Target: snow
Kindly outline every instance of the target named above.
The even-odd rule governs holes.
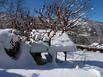
[[[9,49],[13,47],[11,43],[10,43],[12,39],[12,42],[16,42],[19,41],[19,35],[14,34],[15,30],[11,29],[1,29],[0,32],[0,44],[1,42],[4,47],[5,48]]]
[[[96,43],[92,43],[90,46],[99,48],[103,48],[103,44]]]
[[[51,42],[51,47],[55,49],[53,50],[56,50],[56,52],[63,52],[66,51],[71,52],[75,51],[73,52],[77,51],[76,46],[71,40],[66,32],[62,33],[61,31],[57,31],[55,35],[54,34],[54,38],[53,36]],[[48,45],[43,41],[48,41],[51,36],[53,35],[53,31],[51,31],[51,32],[49,30],[45,30],[39,29],[41,30],[34,30],[31,32],[31,36],[29,37],[33,38],[30,40],[32,41],[31,50],[33,47],[34,53],[36,51],[37,53],[37,50],[34,50],[39,48],[37,47],[38,45],[39,44],[41,43],[41,46],[39,46],[40,48],[41,49],[45,48],[43,49],[51,48],[46,46]],[[50,35],[48,38],[47,33],[47,32],[50,32],[50,34]],[[41,51],[43,50],[39,50]],[[45,49],[44,51],[46,51]]]
[[[46,33],[50,30],[45,31],[47,30],[37,30],[39,31],[33,30],[31,33],[31,37],[36,39],[38,41],[33,40],[35,41],[32,40],[31,47],[31,52],[35,52],[33,53],[38,52],[49,52],[47,53],[51,54],[52,58],[52,63],[55,65],[57,65],[55,59],[56,61],[56,56],[57,52],[76,52],[77,50],[76,46],[71,40],[65,31],[63,34],[61,31],[57,31],[55,35],[51,38],[51,45],[50,46],[45,42],[43,41],[48,41],[46,40],[50,38],[46,35],[48,34]],[[50,36],[51,37],[53,35],[53,31],[51,31]],[[43,40],[38,40],[41,39]]]
[[[53,50],[56,50],[56,52],[62,52],[66,51],[71,52],[76,51],[76,46],[75,45],[70,39],[66,32],[62,33],[59,31],[58,31],[52,39],[51,42],[51,47],[55,49]],[[39,30],[35,33],[34,31],[35,34],[33,36],[33,32],[31,33],[32,37],[32,38],[39,39],[43,38],[43,40],[37,41],[33,41],[33,43],[31,45],[31,52],[36,52],[34,51],[39,52],[44,52],[42,51],[46,52],[48,48],[51,48],[48,46],[49,45],[44,42],[42,42],[48,39],[49,39],[47,35],[45,34],[46,35],[42,36],[44,34],[40,33],[45,31],[46,32],[45,30],[41,31],[43,30]]]
[[[62,33],[61,32],[57,32],[55,36],[52,38],[51,45],[54,46],[56,51],[58,52],[62,51],[61,52],[67,51],[68,52],[76,52],[77,51],[76,46],[71,40],[67,34],[66,32]]]
[[[33,64],[29,63],[28,65],[30,65],[28,66],[24,66],[29,68],[20,67],[22,68],[18,67],[20,68],[17,67],[17,68],[10,67],[9,69],[2,67],[0,67],[1,68],[0,71],[0,76],[7,77],[69,77],[67,76],[74,77],[102,77],[103,75],[103,64],[102,66],[103,62],[102,60],[103,58],[103,54],[94,52],[90,53],[92,52],[88,52],[86,53],[88,56],[88,63],[87,60],[85,64],[84,64],[81,62],[79,63],[83,64],[78,66],[76,62],[72,63],[68,61],[61,63],[59,63],[57,67],[55,67],[49,63],[45,65],[42,66],[36,65],[32,63]],[[64,58],[63,55],[58,55],[59,57]],[[25,57],[27,62],[29,62],[29,59]],[[26,62],[22,64],[22,66],[26,64]],[[97,59],[94,59],[96,55]],[[98,60],[100,59],[101,57],[101,60]],[[100,63],[100,64],[97,63],[101,62]],[[84,65],[83,66],[83,67],[80,66]],[[78,53],[80,53],[79,51]],[[1,61],[0,63],[1,65]],[[29,66],[30,66],[32,66],[30,67],[29,67]],[[99,59],[98,58],[99,56]],[[95,63],[92,63],[93,62]]]
[[[47,44],[46,43],[42,41],[38,41],[38,42],[31,43],[31,52],[47,52],[48,47],[49,48]]]
[[[37,77],[69,77],[67,76],[72,77],[85,77],[83,76],[88,77],[101,77],[100,72],[98,70],[92,69],[85,70],[81,69],[52,69],[54,70],[44,72],[44,73]],[[35,77],[34,75],[33,77]]]
[[[33,48],[35,49],[32,49],[29,43],[27,42],[21,42],[20,49],[20,54],[18,59],[16,60],[13,59],[7,55],[3,47],[12,48],[11,43],[10,45],[10,40],[12,39],[16,41],[18,41],[18,39],[17,38],[15,39],[14,37],[19,37],[10,31],[12,30],[10,29],[6,29],[4,30],[0,30],[0,77],[103,77],[103,53],[97,52],[93,52],[81,51],[73,52],[72,54],[73,49],[75,49],[74,51],[76,50],[75,48],[75,44],[69,39],[66,33],[65,33],[60,36],[57,36],[58,34],[52,39],[52,45],[48,48],[48,44],[42,41],[37,41],[39,42],[32,43],[34,47]],[[54,55],[53,59],[55,63],[55,58],[56,52],[53,51],[56,51],[57,49],[57,61],[58,65],[56,66],[52,65],[51,63],[47,63],[47,64],[41,66],[36,64],[34,60],[30,54],[30,52],[31,48],[33,53],[34,51],[34,50],[40,52],[41,49],[43,53],[45,51],[52,52],[54,52],[50,54]],[[61,52],[62,50],[69,51],[67,55],[67,61],[64,61],[64,54]],[[65,47],[68,46],[69,48]],[[56,38],[58,37],[58,39]],[[60,52],[59,50],[60,48]],[[66,39],[63,39],[64,38]],[[69,43],[66,43],[67,42]],[[4,44],[5,43],[7,44]]]
[[[3,48],[4,47],[0,47],[1,51],[0,52],[0,67],[3,68],[24,68],[33,67],[30,65],[35,65],[36,64],[32,57],[32,55],[31,57],[29,50],[30,52],[30,48],[27,47],[29,47],[28,44],[26,44],[22,43],[21,46],[20,54],[18,59],[16,60],[15,60],[8,56]],[[0,46],[2,46],[1,44]]]
[[[99,43],[93,43],[89,46],[95,46],[99,45]]]
[[[30,64],[35,64],[35,62],[30,54],[30,47],[27,43],[23,43],[21,42],[20,52],[19,59],[15,60],[13,59],[9,56],[7,54],[4,49],[4,48],[11,49],[13,47],[11,43],[10,42],[12,38],[13,40],[11,41],[15,42],[19,41],[19,36],[13,33],[14,30],[12,29],[4,29],[0,30],[0,67],[5,68],[10,68],[14,67],[12,68],[26,67],[28,66],[29,68]]]

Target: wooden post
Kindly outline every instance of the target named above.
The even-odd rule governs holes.
[[[67,57],[67,52],[64,52],[65,56],[65,62]]]

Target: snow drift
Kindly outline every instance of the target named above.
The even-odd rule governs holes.
[[[47,71],[43,73],[39,76],[37,77],[101,77],[101,75],[99,71],[94,69],[82,70],[84,69],[55,69],[53,70]],[[31,76],[34,77],[36,76]]]

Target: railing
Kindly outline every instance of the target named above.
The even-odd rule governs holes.
[[[86,49],[88,51],[94,51],[92,52],[101,51],[99,52],[103,53],[103,48],[100,48],[89,46],[84,45],[76,44],[78,50],[79,49],[83,50]]]

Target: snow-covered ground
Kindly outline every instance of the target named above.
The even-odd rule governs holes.
[[[74,55],[70,56],[68,54],[68,58],[67,61],[63,61],[64,59],[64,54],[62,53],[58,53],[58,66],[56,66],[56,67],[51,64],[52,63],[48,63],[46,64],[41,66],[39,65],[33,64],[35,65],[31,64],[30,63],[31,67],[26,66],[29,68],[22,67],[24,68],[10,68],[8,69],[4,68],[0,68],[0,76],[5,77],[69,77],[67,76],[72,77],[103,77],[103,53],[91,52],[86,52],[85,55],[86,53],[86,58],[83,58],[83,56],[82,59],[85,59],[85,61],[82,60],[81,62],[81,57],[82,56],[84,55],[81,55],[80,55],[82,51],[77,51],[79,52],[75,53],[77,55],[73,56]],[[74,59],[72,60],[69,59]],[[76,57],[76,61],[75,59]]]
[[[62,52],[58,52],[57,55],[57,61],[58,65],[56,66],[51,63],[48,63],[44,65],[40,66],[41,65],[36,65],[36,64],[31,55],[30,54],[30,44],[29,46],[28,42],[24,43],[21,43],[20,52],[22,53],[19,55],[19,59],[15,60],[8,56],[5,51],[4,48],[5,47],[10,48],[12,47],[10,43],[11,38],[12,39],[16,40],[14,39],[16,38],[12,38],[11,35],[11,34],[16,37],[17,35],[12,34],[11,29],[9,34],[4,32],[0,34],[1,38],[0,36],[0,77],[103,77],[103,53],[97,52],[90,52],[82,51],[78,50],[77,52],[68,52],[67,57],[67,61],[64,61],[65,57],[64,58],[64,53]],[[3,41],[1,40],[3,35],[1,34],[6,34],[8,35],[4,36],[6,40],[5,41]],[[43,58],[45,58],[45,53],[42,54]],[[3,45],[6,41],[7,41],[7,42],[5,46],[5,43],[3,47]],[[8,31],[7,29],[6,31]],[[7,36],[9,37],[6,37]],[[10,40],[8,41],[7,40]]]

